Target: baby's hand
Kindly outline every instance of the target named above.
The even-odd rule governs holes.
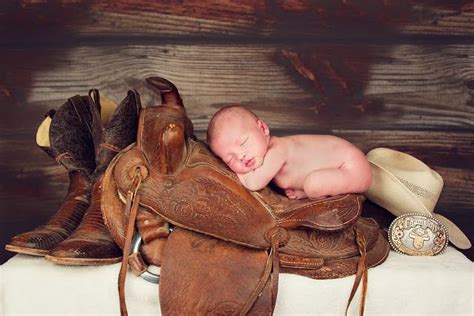
[[[286,188],[285,193],[289,199],[302,199],[307,197],[306,193],[302,190],[287,189]]]
[[[236,173],[240,181],[247,189],[252,190],[254,189],[252,188],[251,187],[251,178],[252,172],[248,172],[250,173],[240,174],[242,173]]]

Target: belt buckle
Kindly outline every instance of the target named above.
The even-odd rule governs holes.
[[[395,251],[403,254],[415,256],[434,256],[442,253],[446,250],[448,243],[448,233],[444,225],[431,216],[419,213],[411,213],[401,215],[394,219],[389,228],[388,235],[390,244]]]

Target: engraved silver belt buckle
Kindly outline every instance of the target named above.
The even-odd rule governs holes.
[[[431,216],[419,213],[409,213],[397,217],[390,225],[388,235],[391,247],[396,251],[403,254],[415,256],[434,256],[444,252],[447,247],[449,239],[447,231],[444,225]]]

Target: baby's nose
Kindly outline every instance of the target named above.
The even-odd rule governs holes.
[[[246,159],[246,153],[242,153],[240,156],[240,160],[242,161]]]

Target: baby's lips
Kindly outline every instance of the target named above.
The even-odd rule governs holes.
[[[254,163],[255,159],[253,158],[248,160],[247,160],[245,164],[246,167],[252,166]]]

